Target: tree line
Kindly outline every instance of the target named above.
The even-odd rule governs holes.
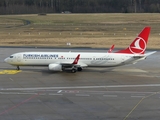
[[[48,13],[60,13],[68,11],[72,13],[159,13],[160,11],[160,1],[158,0],[0,0],[0,14],[21,14]]]

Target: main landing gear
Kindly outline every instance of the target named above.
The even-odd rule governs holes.
[[[73,73],[76,73],[78,71],[82,71],[82,68],[80,67],[75,68],[75,67],[71,69],[72,74]]]
[[[17,66],[17,70],[20,70],[20,68],[21,67]]]
[[[77,70],[74,68],[72,69],[71,70],[72,73],[76,73]]]
[[[78,71],[82,71],[82,68],[80,67],[77,68]]]

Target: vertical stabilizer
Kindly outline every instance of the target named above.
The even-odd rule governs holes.
[[[145,27],[141,32],[130,45],[129,47],[123,50],[121,50],[115,53],[119,53],[134,54],[144,54],[146,49],[147,44],[149,35],[150,33],[150,29],[152,28],[148,27]]]

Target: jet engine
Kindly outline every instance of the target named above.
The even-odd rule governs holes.
[[[55,71],[62,71],[62,65],[58,64],[49,64],[48,68],[50,69],[48,70]]]

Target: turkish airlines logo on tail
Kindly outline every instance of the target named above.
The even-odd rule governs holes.
[[[133,43],[129,46],[130,51],[133,53],[139,53],[140,54],[144,52],[146,48],[146,43],[144,39],[140,37],[137,37]]]

